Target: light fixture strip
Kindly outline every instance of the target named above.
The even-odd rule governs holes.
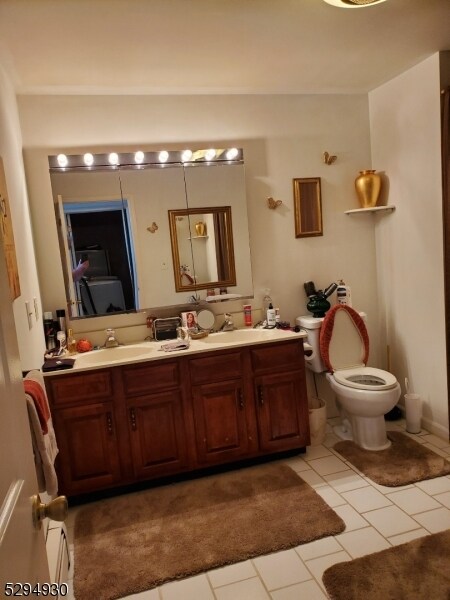
[[[243,150],[239,148],[215,149],[211,149],[193,151],[185,149],[180,151],[140,151],[125,153],[117,153],[113,151],[108,153],[93,154],[88,151],[79,155],[60,154],[48,156],[50,171],[81,170],[114,170],[120,168],[138,168],[166,167],[183,165],[214,164],[224,163],[231,164],[243,162]]]

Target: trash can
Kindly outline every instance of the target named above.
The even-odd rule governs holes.
[[[311,397],[308,399],[309,409],[309,418],[310,432],[311,446],[319,445],[323,443],[326,433],[327,416],[326,413],[326,405],[324,401],[317,397]]]

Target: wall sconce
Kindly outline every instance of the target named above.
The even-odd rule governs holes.
[[[280,200],[275,200],[271,197],[270,196],[267,200],[269,209],[275,209],[279,207],[282,203],[282,201]]]
[[[330,155],[326,150],[323,154],[323,159],[324,163],[328,165],[332,165],[337,159],[337,155]]]

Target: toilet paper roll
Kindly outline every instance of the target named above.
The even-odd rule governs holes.
[[[408,393],[404,395],[405,402],[406,420],[406,431],[410,433],[420,433],[421,429],[422,405],[421,397],[417,394],[412,393]]]

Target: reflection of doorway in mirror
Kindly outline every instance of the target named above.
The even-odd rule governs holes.
[[[120,200],[100,201],[64,202],[63,206],[67,229],[71,234],[69,251],[73,268],[81,262],[89,261],[89,267],[80,281],[75,283],[77,299],[81,307],[80,316],[121,312],[138,308],[136,278],[136,271],[128,202]]]

